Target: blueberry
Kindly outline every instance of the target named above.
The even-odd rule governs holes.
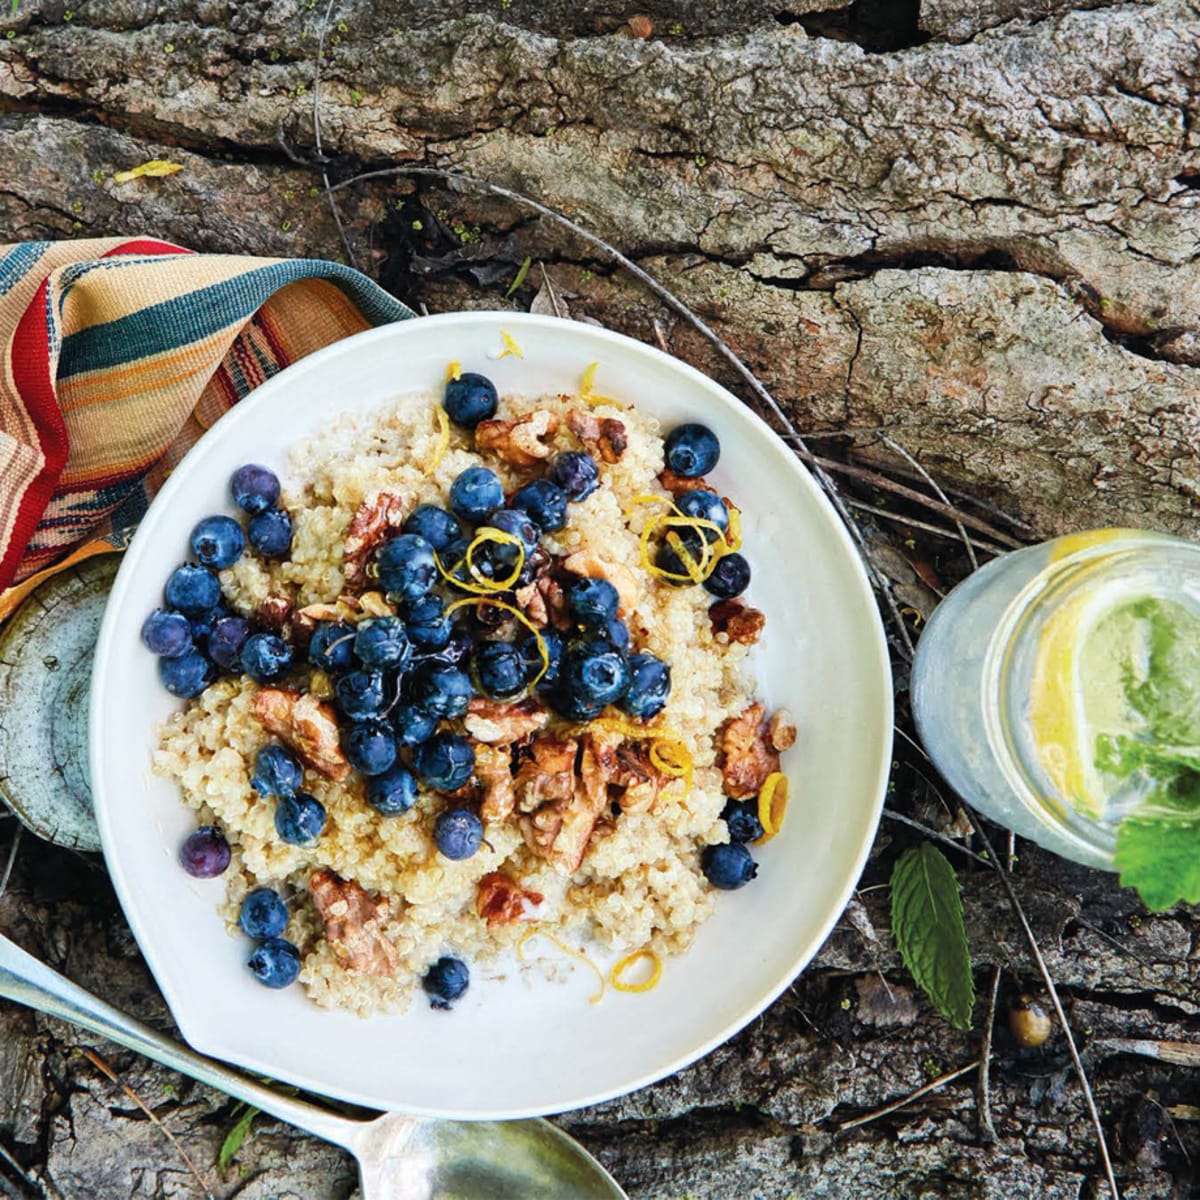
[[[216,515],[203,518],[192,531],[190,544],[194,555],[202,565],[218,570],[230,567],[241,557],[245,544],[245,536],[239,523],[229,516]]]
[[[436,593],[429,593],[406,606],[405,612],[408,640],[420,651],[429,649],[438,650],[444,648],[450,640],[452,629],[451,621],[444,616],[444,603]]]
[[[472,857],[481,847],[483,835],[483,827],[479,816],[469,809],[457,808],[445,810],[435,820],[434,837],[438,850],[443,856],[452,860],[462,860]]]
[[[384,676],[378,671],[354,670],[340,677],[334,683],[335,698],[343,714],[352,720],[360,720],[377,716],[385,706]]]
[[[463,715],[474,692],[470,678],[465,672],[455,667],[435,667],[422,670],[414,681],[412,698],[420,707],[439,717],[452,718]]]
[[[601,703],[594,703],[564,689],[561,678],[556,685],[546,693],[548,699],[558,713],[569,720],[580,723],[591,721],[600,716],[606,706]]]
[[[284,796],[277,801],[275,813],[275,828],[280,838],[286,843],[294,845],[308,845],[319,837],[325,825],[326,809],[313,795],[298,791],[294,796]]]
[[[191,698],[196,696],[217,679],[217,671],[212,661],[195,649],[190,649],[180,656],[172,658],[160,658],[157,663],[160,681],[169,693],[180,698]]]
[[[386,770],[369,778],[366,787],[367,801],[382,816],[401,815],[412,807],[417,798],[417,779],[404,765],[397,763]]]
[[[631,643],[631,636],[627,626],[617,618],[614,617],[605,622],[602,626],[596,627],[594,631],[598,636],[603,635],[615,648],[625,654],[629,651]]]
[[[722,813],[722,818],[725,822],[732,842],[737,843],[746,843],[753,842],[764,836],[764,830],[757,814],[757,801],[741,802],[729,799]]]
[[[693,586],[695,581],[677,550],[664,538],[656,554],[655,564],[661,570],[669,573],[670,577],[663,580],[674,586]],[[682,528],[671,530],[677,537],[684,553],[689,557],[693,568],[699,569],[703,561],[704,551],[702,538],[698,531],[693,528]]]
[[[629,687],[618,705],[628,714],[638,720],[648,720],[662,711],[670,694],[671,686],[671,671],[667,664],[648,652],[634,654],[629,660],[630,680]]]
[[[580,501],[594,492],[599,485],[599,469],[597,463],[589,454],[575,451],[566,451],[556,457],[549,471],[549,479],[558,486],[570,501]]]
[[[221,668],[231,671],[240,670],[242,648],[250,633],[250,622],[245,618],[234,615],[220,617],[215,621],[207,640],[207,651],[210,658]]]
[[[743,886],[757,875],[757,867],[749,851],[740,842],[707,846],[701,856],[702,871],[713,886],[723,890],[733,890]]]
[[[567,519],[567,497],[561,488],[551,480],[543,478],[531,481],[516,491],[511,500],[511,507],[525,512],[543,532],[557,532],[565,527]]]
[[[146,619],[141,628],[141,638],[145,646],[153,653],[161,657],[174,658],[181,656],[192,648],[192,638],[189,620],[182,613],[156,609]]]
[[[626,657],[606,640],[586,639],[568,645],[563,658],[559,686],[561,690],[584,706],[601,706],[616,702],[626,691],[630,682],[630,667]]]
[[[257,633],[249,636],[242,647],[241,656],[241,669],[257,682],[271,682],[283,674],[291,664],[293,655],[292,647],[278,635],[267,633]]]
[[[341,742],[344,753],[349,764],[365,776],[378,775],[392,767],[397,758],[397,746],[395,737],[391,729],[383,720],[368,719],[352,723],[342,734]]]
[[[473,680],[477,688],[483,695],[495,700],[508,700],[514,698],[525,689],[528,673],[528,665],[520,649],[515,644],[502,641],[486,641],[478,645],[472,657],[471,670]]]
[[[436,731],[439,717],[414,704],[400,704],[394,710],[392,716],[398,744],[405,746],[415,746],[429,740]]]
[[[249,519],[246,536],[252,547],[262,558],[281,560],[287,557],[291,547],[292,537],[292,521],[287,511],[279,508],[270,508]]]
[[[503,505],[504,497],[502,484],[496,473],[480,464],[468,468],[457,477],[450,488],[449,501],[452,511],[463,519],[476,524],[483,522],[493,512]]]
[[[443,406],[447,414],[454,423],[473,429],[480,421],[492,418],[497,410],[498,400],[497,391],[493,383],[483,375],[468,372],[448,381],[445,386]]]
[[[192,641],[194,647],[207,655],[209,651],[209,640],[218,619],[230,615],[221,605],[198,616],[189,618],[189,624]]]
[[[707,521],[717,526],[723,534],[729,527],[729,513],[726,504],[716,493],[705,489],[696,489],[685,493],[676,500],[676,506],[680,512],[689,517]],[[703,535],[710,543],[716,541],[720,535],[714,530],[704,528]]]
[[[333,673],[348,670],[353,664],[355,628],[346,622],[321,622],[316,626],[311,637],[308,650],[309,663],[321,670]]]
[[[240,911],[239,925],[250,938],[261,940],[279,937],[287,927],[289,916],[287,906],[279,894],[272,889],[263,887],[249,892],[243,900]]]
[[[260,795],[266,797],[282,797],[294,795],[303,782],[303,769],[299,761],[283,746],[270,744],[257,751],[251,786]]]
[[[385,616],[366,620],[358,625],[353,647],[355,654],[363,665],[370,668],[391,668],[403,670],[411,659],[412,651],[404,622],[397,618]]]
[[[438,553],[439,560],[447,573],[453,572],[454,568],[464,562],[470,543],[465,537],[456,539],[443,550]]]
[[[437,733],[417,749],[414,762],[417,775],[426,786],[435,790],[451,792],[464,785],[471,777],[474,770],[475,756],[470,743],[463,737],[450,733]]]
[[[527,558],[537,547],[540,532],[538,527],[524,511],[512,507],[496,511],[488,518],[486,527],[499,530],[518,538],[523,553]],[[509,550],[508,561],[516,562],[516,546],[505,546]]]
[[[601,626],[616,615],[619,604],[619,596],[615,587],[606,580],[597,578],[581,578],[574,581],[568,589],[567,598],[569,609],[576,621],[585,626]]]
[[[206,567],[192,564],[184,564],[174,570],[168,578],[164,590],[164,597],[169,607],[177,610],[188,617],[198,617],[216,608],[221,598],[220,585],[217,576]]]
[[[452,628],[449,638],[445,646],[435,650],[423,650],[419,656],[420,665],[431,669],[449,666],[461,666],[469,655],[474,645],[474,639],[467,630],[460,628]]]
[[[436,1008],[448,1008],[450,1003],[460,998],[469,987],[469,971],[467,965],[460,959],[449,956],[442,956],[429,968],[422,980],[422,988],[431,998],[431,1005]]]
[[[231,862],[231,852],[228,842],[219,828],[210,824],[197,828],[184,842],[180,851],[180,862],[187,874],[195,878],[214,878],[224,873]]]
[[[720,599],[727,599],[740,595],[750,585],[751,571],[748,561],[740,553],[729,553],[721,557],[704,583],[706,590]]]
[[[538,681],[538,688],[548,687],[557,681],[565,642],[563,635],[555,630],[548,628],[539,631],[549,662],[545,672]],[[518,643],[526,668],[526,677],[531,680],[542,668],[543,663],[536,639],[529,633]]]
[[[430,504],[421,504],[403,521],[402,532],[421,536],[437,551],[442,551],[454,541],[462,536],[461,526],[456,518],[444,509]]]
[[[377,553],[376,560],[379,581],[386,592],[405,601],[413,601],[428,593],[437,580],[438,574],[433,548],[427,540],[419,535],[409,533],[387,540]]]
[[[254,950],[248,961],[249,968],[259,982],[265,986],[274,989],[282,989],[293,983],[298,976],[301,964],[301,957],[298,949],[291,942],[275,936],[263,942]]]
[[[236,470],[231,478],[231,493],[234,501],[238,506],[251,515],[258,515],[275,505],[280,495],[280,483],[278,477],[267,467],[255,464],[246,464]]]
[[[716,435],[706,426],[696,423],[689,423],[677,427],[670,432],[665,440],[664,447],[666,464],[673,473],[685,478],[697,478],[706,474],[716,466],[720,455],[720,444]]]

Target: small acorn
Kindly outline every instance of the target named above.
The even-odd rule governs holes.
[[[1013,1036],[1019,1045],[1026,1048],[1040,1048],[1048,1039],[1053,1029],[1053,1019],[1039,1001],[1031,995],[1022,994],[1009,1010],[1009,1026]]]

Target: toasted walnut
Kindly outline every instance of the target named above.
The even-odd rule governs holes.
[[[579,742],[570,738],[557,738],[551,735],[535,739],[529,747],[528,756],[519,766],[514,781],[518,805],[522,812],[532,812],[547,802],[568,800],[573,793],[575,781],[575,763]]]
[[[347,585],[354,587],[361,586],[365,579],[365,565],[371,553],[391,535],[400,532],[406,516],[406,501],[396,493],[381,492],[362,503],[353,517],[345,539],[343,571]]]
[[[363,593],[357,600],[360,612],[367,617],[380,617],[394,615],[396,610],[393,606],[388,603],[383,593],[379,591],[369,591]],[[352,601],[353,597],[341,596],[338,601]]]
[[[525,888],[501,872],[493,872],[484,876],[479,883],[476,906],[479,917],[485,919],[489,928],[519,920],[529,915],[529,909],[543,903],[543,894]]]
[[[341,750],[336,713],[332,707],[310,694],[302,694],[275,688],[262,688],[252,699],[252,712],[256,719],[270,732],[274,734],[300,757],[305,764],[326,777],[336,781],[344,780],[349,774],[350,768]]]
[[[475,746],[475,773],[482,793],[481,816],[485,822],[496,823],[504,820],[512,814],[515,806],[515,794],[512,770],[512,754],[509,746],[493,746],[482,743]]]
[[[773,744],[769,723],[764,721],[764,705],[757,701],[727,723],[721,735],[722,766],[725,791],[731,798],[740,799],[756,795],[769,775],[780,767],[779,748]]]
[[[292,602],[287,596],[278,594],[271,594],[259,605],[255,613],[255,617],[260,623],[268,628],[278,631],[283,630],[287,624],[293,608]]]
[[[688,478],[676,474],[668,468],[664,468],[657,477],[664,489],[676,497],[693,490],[707,489],[709,485],[704,478]]]
[[[543,628],[549,625],[559,629],[568,629],[572,624],[563,587],[552,575],[545,574],[515,592],[516,604],[536,628]]]
[[[480,451],[489,450],[507,462],[520,467],[535,466],[550,455],[551,448],[544,442],[556,433],[559,427],[559,418],[547,410],[538,410],[511,420],[492,419],[480,422],[475,429],[475,446]]]
[[[567,414],[566,421],[569,428],[580,440],[594,457],[610,464],[620,461],[629,445],[625,423],[613,418],[602,418],[581,409],[570,409]]]
[[[643,746],[625,742],[616,749],[616,764],[611,783],[621,790],[616,800],[622,812],[629,814],[649,811],[657,799],[664,782],[663,776],[651,763],[648,750]]]
[[[356,598],[341,595],[335,603],[314,603],[295,611],[291,622],[293,631],[306,639],[310,637],[317,623],[354,620],[360,614],[361,608]]]
[[[467,733],[480,742],[498,745],[520,742],[544,727],[549,719],[549,711],[535,699],[530,698],[514,703],[503,702],[477,697],[470,701],[464,723]]]
[[[570,573],[585,577],[605,579],[613,585],[618,592],[620,604],[619,613],[625,615],[631,613],[638,603],[639,587],[636,576],[630,569],[622,565],[609,563],[590,551],[579,551],[565,558],[562,565]]]
[[[709,614],[713,634],[726,634],[731,642],[750,645],[757,641],[765,625],[765,616],[761,611],[747,605],[737,598],[731,598],[717,602],[710,607]]]
[[[767,724],[767,737],[772,747],[776,750],[781,752],[794,746],[797,738],[797,728],[794,720],[786,710],[780,709],[773,714]]]
[[[309,881],[309,890],[314,906],[324,921],[326,938],[339,962],[349,970],[361,974],[382,977],[394,976],[400,964],[400,953],[384,931],[392,913],[387,898],[373,896],[356,882],[343,879],[326,869],[314,872]]]

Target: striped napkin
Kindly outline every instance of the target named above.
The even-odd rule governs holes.
[[[332,262],[198,254],[158,240],[139,238],[21,243],[0,248],[0,621],[46,576],[85,557],[123,546],[161,483],[189,448],[221,415],[262,382],[298,359],[351,333],[415,315],[364,275]]]

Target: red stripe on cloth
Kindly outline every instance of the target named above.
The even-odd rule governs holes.
[[[195,252],[157,239],[143,238],[130,240],[104,253],[101,257],[105,258],[124,255],[158,255],[180,253],[190,254]]]
[[[50,334],[47,315],[48,278],[42,282],[20,320],[11,343],[13,382],[34,423],[45,464],[19,502],[10,540],[0,561],[0,591],[11,584],[30,539],[52,495],[67,459],[68,443],[66,430],[57,401],[50,361]]]

